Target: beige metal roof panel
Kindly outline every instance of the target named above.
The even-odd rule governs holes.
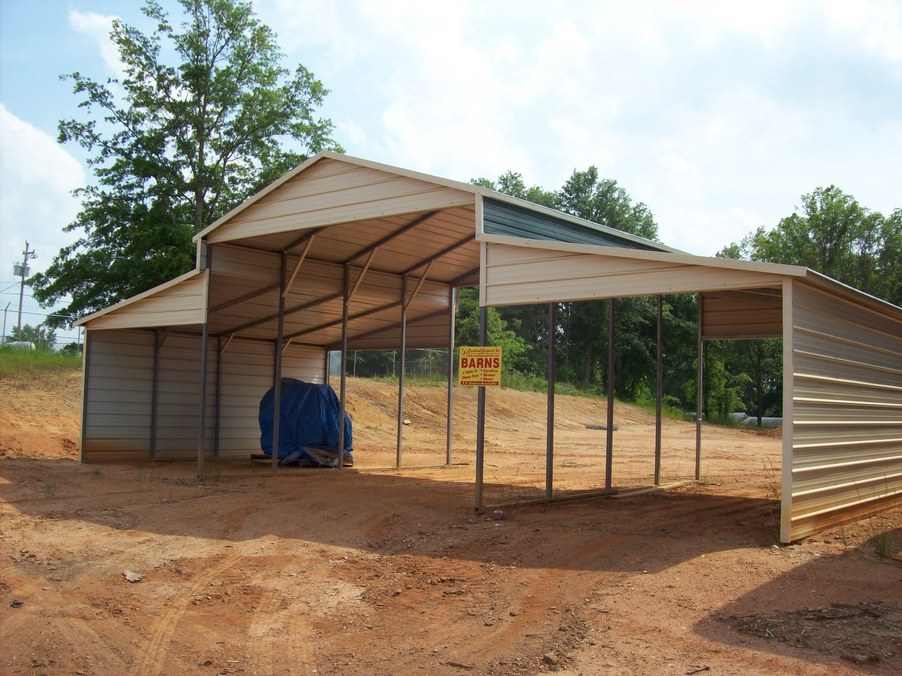
[[[450,213],[443,211],[435,214],[413,228],[380,245],[372,263],[373,269],[396,273],[400,273],[425,264],[428,259],[440,253],[441,257],[430,272],[434,278],[449,281],[478,265],[478,244],[460,244],[468,239],[474,238],[472,209],[463,209]],[[424,215],[420,214],[397,219],[373,219],[357,223],[335,225],[316,231],[313,243],[308,253],[308,258],[336,263],[351,262],[362,265],[372,246]],[[297,232],[283,235],[236,241],[244,247],[274,251],[289,250],[295,254],[305,247],[306,242],[298,242]]]
[[[112,307],[103,312],[86,317],[77,324],[86,326],[90,330],[145,328],[179,326],[204,324],[206,312],[207,288],[209,277],[208,271],[190,273],[180,278],[178,282],[164,285]]]
[[[324,159],[237,213],[207,234],[207,240],[213,243],[237,240],[284,232],[295,233],[322,226],[366,220],[399,214],[407,214],[474,204],[474,194],[424,181],[365,167],[351,167],[338,160]],[[322,180],[322,172],[329,172],[336,167],[341,167],[340,173],[331,172],[326,181]]]
[[[780,286],[781,276],[752,269],[731,269],[720,266],[703,266],[695,258],[690,266],[681,260],[688,257],[652,252],[642,252],[652,257],[646,260],[632,256],[611,255],[613,248],[567,245],[580,248],[572,252],[557,246],[546,248],[534,245],[527,247],[487,242],[483,284],[485,304],[499,306],[557,301],[636,296],[771,286]]]
[[[153,297],[189,282],[204,275],[204,271],[193,270],[165,283],[117,303],[104,309],[81,318],[72,324],[75,326],[85,326],[94,321],[109,314],[121,312],[125,309],[146,299]],[[184,288],[174,293],[176,296],[184,293]]]

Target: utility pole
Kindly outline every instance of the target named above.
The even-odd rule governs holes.
[[[5,344],[6,340],[6,327],[7,313],[10,303],[9,301],[4,310],[3,329],[2,336],[0,336],[0,342]]]
[[[14,268],[14,274],[17,273],[21,276],[18,317],[17,340],[21,340],[22,332],[22,310],[24,291],[25,280],[29,272],[28,261],[37,257],[36,251],[29,249],[29,243],[26,239],[26,248],[23,254],[24,257],[21,266],[17,264]]]

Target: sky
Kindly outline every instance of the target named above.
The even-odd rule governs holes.
[[[594,165],[654,213],[662,242],[693,254],[711,255],[761,226],[772,228],[796,209],[802,195],[822,186],[837,185],[871,210],[887,213],[902,206],[902,0],[759,0],[755,2],[606,0],[255,0],[258,17],[277,32],[287,67],[302,63],[332,91],[319,112],[335,124],[334,138],[352,155],[460,181],[519,171],[527,184],[558,190],[573,172]],[[28,244],[39,253],[31,272],[44,271],[58,250],[78,235],[62,231],[79,210],[71,191],[92,179],[82,148],[56,143],[58,120],[79,115],[78,100],[60,74],[76,71],[99,80],[118,76],[119,66],[107,34],[113,16],[140,27],[149,27],[137,0],[0,0],[0,310],[10,302],[8,322],[15,322],[19,289],[11,270]],[[26,290],[24,324],[43,320]],[[178,16],[177,0],[161,2]]]

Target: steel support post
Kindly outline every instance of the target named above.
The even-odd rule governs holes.
[[[404,404],[406,361],[407,319],[407,295],[408,279],[405,274],[402,278],[401,293],[401,315],[400,338],[400,359],[398,379],[398,396],[396,442],[396,467],[400,467],[401,463],[403,436]]]
[[[223,346],[222,337],[217,337],[217,352],[216,388],[214,410],[214,444],[213,453],[214,457],[218,457],[220,449],[221,400],[222,398],[222,378],[223,368],[222,364],[223,354]]]
[[[284,338],[285,297],[287,265],[287,255],[284,251],[281,256],[280,271],[280,289],[278,305],[277,332],[274,348],[274,381],[272,451],[271,462],[272,472],[277,471],[279,459],[281,392],[282,358],[282,350]]]
[[[160,354],[163,342],[163,339],[159,330],[156,330],[154,338],[154,356],[152,381],[150,435],[150,451],[152,460],[156,460],[157,454],[157,437],[159,394],[160,363],[161,359]]]
[[[485,424],[486,392],[484,386],[479,386],[477,394],[477,423],[476,446],[476,493],[475,506],[477,510],[481,510],[483,505],[484,462],[485,458]],[[483,306],[480,310],[480,346],[485,346],[487,342],[487,308]]]
[[[704,345],[703,322],[703,298],[702,294],[698,294],[698,316],[697,320],[698,326],[697,355],[697,395],[696,418],[696,446],[695,469],[695,481],[700,480],[701,474],[701,452],[703,405],[704,397]]]
[[[453,403],[454,353],[456,322],[456,300],[457,290],[452,287],[449,291],[449,322],[448,371],[447,406],[446,447],[446,464],[450,465],[452,461],[452,425]]]
[[[662,436],[663,390],[663,296],[657,295],[657,321],[656,388],[656,413],[655,446],[654,485],[660,485],[660,480]]]
[[[205,468],[205,456],[206,452],[205,443],[206,407],[207,374],[208,370],[208,348],[209,326],[206,320],[203,324],[201,340],[200,388],[200,402],[198,441],[198,465],[197,474],[200,479],[204,476]]]
[[[346,379],[347,363],[348,335],[348,326],[350,295],[350,266],[346,264],[344,274],[342,317],[341,353],[340,364],[340,396],[338,447],[337,451],[338,457],[337,466],[340,472],[344,467],[344,450],[346,432],[345,419],[346,411],[347,377]]]
[[[553,495],[554,447],[555,401],[556,368],[555,357],[556,303],[549,303],[548,349],[547,378],[546,441],[546,482],[545,491],[546,499],[550,500]]]
[[[608,348],[608,371],[607,394],[606,439],[605,478],[605,489],[609,491],[612,487],[613,441],[614,410],[615,342],[616,338],[615,323],[616,299],[610,298],[609,305]]]

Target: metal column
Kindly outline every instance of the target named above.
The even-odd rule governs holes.
[[[547,383],[546,440],[546,486],[545,490],[546,498],[550,500],[553,495],[554,450],[555,394],[556,373],[555,352],[556,303],[549,303],[548,350]]]
[[[348,331],[348,325],[350,294],[350,267],[346,263],[344,273],[342,318],[341,356],[340,361],[340,399],[337,463],[338,470],[342,470],[344,466],[344,450],[346,432],[345,425],[346,403],[346,378]]]
[[[285,292],[286,284],[287,262],[287,255],[284,251],[281,256],[280,273],[280,288],[278,306],[277,334],[274,346],[274,381],[272,455],[271,467],[274,472],[278,469],[279,458],[281,390],[282,358],[282,350],[284,339]]]
[[[663,296],[657,295],[657,344],[656,367],[656,419],[655,442],[654,486],[660,485],[662,421],[663,395]]]
[[[704,349],[703,326],[703,298],[702,294],[698,294],[698,320],[697,363],[697,396],[696,419],[696,447],[695,470],[695,481],[700,480],[701,470],[701,445],[702,427],[704,384]]]
[[[608,352],[607,410],[606,431],[605,485],[605,489],[610,490],[612,486],[613,440],[614,410],[614,380],[615,358],[615,318],[616,302],[612,297],[609,302]]]
[[[197,474],[200,479],[204,476],[205,468],[205,452],[206,396],[207,385],[208,357],[208,347],[209,329],[207,321],[204,321],[203,326],[201,341],[200,396],[199,432],[198,437],[198,465]]]
[[[457,291],[454,287],[449,290],[449,322],[450,326],[449,335],[448,362],[447,417],[446,440],[446,464],[450,466],[452,459],[452,429],[453,395],[454,359],[454,354],[456,323],[456,297]]]
[[[213,451],[214,457],[218,457],[220,449],[221,400],[222,396],[222,375],[223,369],[222,364],[223,352],[222,337],[217,337],[217,359],[216,388],[214,414],[214,446]]]
[[[401,462],[403,435],[403,416],[406,361],[407,319],[407,293],[408,279],[406,274],[402,277],[401,300],[400,352],[400,359],[398,383],[399,387],[398,394],[396,453],[396,467],[400,467]]]
[[[88,393],[92,378],[91,370],[92,366],[90,358],[91,341],[89,329],[84,328],[84,339],[82,357],[82,371],[83,375],[82,390],[82,399],[80,429],[80,437],[79,460],[82,463],[86,462],[86,451],[88,420]]]
[[[159,330],[155,331],[154,346],[154,354],[151,401],[150,442],[150,451],[152,460],[156,460],[157,454],[157,429],[158,417],[159,395],[160,362],[161,360],[160,353],[164,340]]]
[[[485,386],[479,386],[477,396],[477,424],[476,447],[476,491],[475,506],[477,510],[481,510],[483,506],[483,489],[485,449],[485,421],[486,395]],[[485,346],[487,342],[487,308],[483,306],[480,310],[480,346]]]

